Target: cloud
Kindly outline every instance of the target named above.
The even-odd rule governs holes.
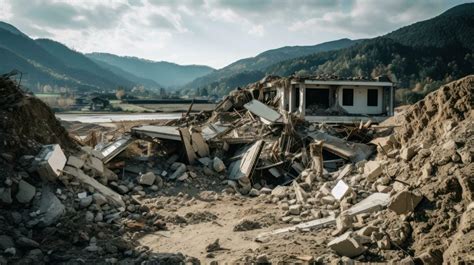
[[[254,56],[260,52],[273,48],[290,45],[312,45],[323,42],[346,37],[351,38],[372,37],[387,33],[398,28],[436,15],[453,6],[468,1],[462,0],[406,0],[390,1],[368,0],[301,0],[297,1],[277,0],[0,0],[0,19],[12,24],[32,37],[48,37],[64,43],[69,46],[83,52],[101,51],[148,58],[158,60],[172,60],[178,63],[210,64],[215,67],[220,67],[244,57]]]

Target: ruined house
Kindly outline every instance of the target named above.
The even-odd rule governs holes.
[[[371,120],[376,123],[384,120],[388,117],[394,115],[394,85],[388,78],[382,77],[372,80],[351,80],[316,78],[291,78],[281,83],[281,79],[276,81],[269,81],[262,83],[265,98],[274,97],[279,98],[279,109],[294,113],[299,113],[301,118],[311,122],[344,123],[350,123]]]

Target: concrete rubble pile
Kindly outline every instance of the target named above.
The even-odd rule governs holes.
[[[46,141],[31,155],[22,151],[15,155],[3,148],[1,162],[19,158],[20,163],[0,180],[0,204],[4,213],[0,219],[5,235],[0,235],[0,260],[22,261],[40,259],[50,263],[68,259],[54,248],[65,251],[64,241],[71,240],[74,250],[89,262],[127,260],[131,262],[150,262],[169,261],[199,263],[196,259],[180,254],[159,254],[135,243],[142,234],[167,230],[167,223],[180,224],[195,222],[196,218],[212,221],[218,218],[210,213],[196,213],[184,216],[163,216],[159,210],[174,202],[179,207],[193,205],[196,199],[188,194],[179,193],[175,201],[163,198],[178,186],[188,187],[204,201],[218,201],[219,195],[209,189],[218,190],[227,195],[257,199],[276,209],[280,228],[259,233],[255,241],[264,246],[279,238],[298,233],[324,233],[325,251],[317,257],[309,257],[307,261],[327,263],[337,260],[346,264],[356,261],[390,261],[402,264],[440,264],[445,261],[459,262],[468,250],[463,235],[473,233],[471,224],[473,191],[472,178],[473,141],[472,108],[463,99],[472,94],[472,75],[427,96],[424,102],[413,106],[405,114],[404,126],[378,126],[370,122],[351,125],[308,123],[292,113],[277,110],[278,96],[265,94],[262,83],[285,82],[284,78],[270,77],[242,89],[234,91],[217,105],[214,111],[200,113],[158,125],[141,125],[133,127],[129,132],[94,146],[78,146],[53,139]],[[231,233],[265,228],[256,221],[243,219]],[[258,260],[268,262],[270,258],[261,255],[240,261],[249,262]],[[49,241],[46,235],[52,232],[67,238],[55,237]],[[45,238],[47,244],[43,247],[35,239]],[[417,138],[426,133],[432,136],[421,141]],[[434,221],[446,217],[445,223],[441,225]],[[447,237],[449,241],[441,241],[439,233]],[[216,239],[218,250],[229,250],[221,247]]]

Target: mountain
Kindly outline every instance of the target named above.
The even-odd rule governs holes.
[[[418,84],[423,86],[434,81],[447,82],[471,74],[474,67],[474,51],[473,47],[474,25],[474,4],[464,4],[455,7],[434,18],[410,25],[380,37],[364,41],[357,45],[341,50],[316,54],[282,62],[268,67],[267,72],[279,75],[289,75],[297,73],[324,75],[336,75],[341,77],[360,76],[373,77],[383,74],[395,77],[399,87],[413,87]]]
[[[439,48],[451,46],[461,46],[474,52],[474,4],[469,3],[456,6],[448,10],[439,16],[404,27],[403,27],[384,36],[405,45],[415,47],[435,47]]]
[[[14,69],[21,71],[23,73],[22,80],[22,84],[35,91],[41,90],[42,87],[47,85],[51,87],[66,87],[78,91],[110,91],[115,89],[120,86],[132,88],[131,87],[136,84],[132,82],[100,67],[82,54],[74,51],[59,43],[49,40],[42,39],[38,40],[33,40],[12,25],[2,22],[0,25],[0,52],[2,55],[0,62],[0,73],[9,72]]]
[[[109,65],[117,67],[138,77],[152,80],[161,85],[171,88],[181,86],[197,78],[214,71],[211,67],[199,65],[180,65],[173,63],[161,61],[159,62],[133,57],[124,57],[106,53],[91,53],[86,55],[91,59],[97,62],[107,63]]]
[[[341,39],[310,46],[288,46],[270,50],[261,53],[254,57],[239,60],[223,68],[202,77],[196,79],[184,86],[184,88],[191,89],[199,87],[220,87],[225,95],[227,88],[231,88],[232,84],[245,85],[246,81],[242,82],[238,82],[240,76],[245,76],[247,79],[250,75],[258,79],[249,79],[250,83],[259,79],[265,75],[265,70],[267,67],[279,62],[315,53],[340,49],[349,47],[361,41],[359,40]],[[230,80],[234,80],[231,82],[227,82]]]

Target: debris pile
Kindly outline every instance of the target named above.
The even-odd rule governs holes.
[[[127,132],[80,143],[80,147],[72,143],[49,110],[42,125],[22,132],[24,124],[11,123],[9,128],[2,127],[6,139],[17,140],[1,150],[0,163],[7,164],[18,157],[20,164],[12,166],[0,185],[1,218],[0,258],[18,261],[37,258],[49,262],[73,261],[72,256],[91,262],[116,263],[119,259],[134,262],[200,262],[181,254],[162,254],[137,243],[145,235],[157,233],[167,240],[167,232],[205,224],[218,226],[249,239],[260,246],[233,261],[240,262],[311,262],[328,263],[337,260],[347,263],[356,261],[437,264],[446,261],[457,263],[465,260],[464,253],[472,253],[472,246],[465,235],[472,235],[473,165],[473,142],[472,91],[474,77],[470,76],[444,86],[407,110],[399,120],[404,120],[400,128],[390,120],[379,126],[371,123],[349,124],[308,123],[296,114],[277,110],[279,95],[265,93],[262,81],[232,92],[213,111],[184,116],[180,119],[161,124],[136,125]],[[240,207],[243,203],[263,205],[272,210],[252,219],[237,211],[233,225],[220,224],[222,217],[212,211],[224,200],[231,201],[231,207]],[[201,249],[201,254],[210,259],[229,254],[234,246],[223,240],[226,235],[213,235]],[[302,240],[299,244],[312,244],[316,237],[320,246],[308,253],[304,248],[292,248],[280,256],[278,249]],[[29,100],[14,85],[8,94],[17,95],[17,103]],[[39,138],[31,133],[45,127],[49,138]],[[37,148],[29,148],[23,137],[35,139]],[[285,78],[269,77],[263,82],[288,82]],[[195,209],[202,201],[208,204],[204,211]],[[9,106],[22,106],[7,98]]]

